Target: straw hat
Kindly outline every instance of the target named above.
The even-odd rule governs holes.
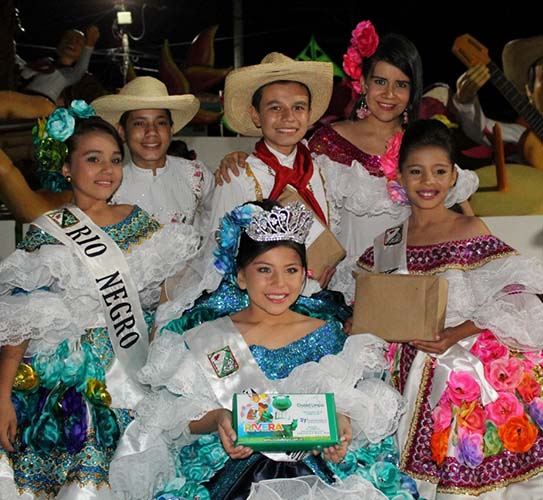
[[[333,64],[329,62],[305,61],[296,61],[278,52],[272,52],[264,57],[260,64],[235,69],[228,74],[225,81],[224,102],[224,111],[226,120],[229,126],[240,134],[248,136],[261,136],[263,132],[252,123],[249,111],[253,95],[257,89],[266,84],[281,80],[297,81],[304,84],[309,88],[311,95],[311,101],[310,124],[314,123],[325,113],[332,95],[333,83]]]
[[[99,97],[91,103],[97,114],[110,123],[116,126],[123,112],[142,109],[169,109],[172,115],[174,133],[183,128],[197,113],[200,105],[199,101],[193,94],[175,95],[170,96],[164,83],[154,77],[137,77],[129,82],[116,94]]]
[[[535,36],[528,38],[518,39],[508,42],[505,46],[502,53],[503,71],[508,80],[512,82],[523,95],[525,94],[525,89],[528,79],[528,72],[530,67],[539,59],[543,57],[543,36]]]

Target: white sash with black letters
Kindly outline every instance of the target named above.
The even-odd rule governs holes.
[[[125,257],[115,242],[82,211],[74,205],[68,205],[46,213],[37,218],[33,223],[69,247],[74,249],[93,277],[103,310],[112,346],[116,356],[128,374],[132,376],[146,363],[149,342],[147,329],[136,287],[131,277]]]

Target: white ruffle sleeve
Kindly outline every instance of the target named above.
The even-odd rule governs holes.
[[[353,161],[349,169],[339,163],[333,161],[324,155],[319,155],[319,163],[325,179],[329,197],[335,207],[346,210],[358,216],[376,215],[387,214],[401,221],[410,215],[410,208],[393,202],[389,197],[386,186],[387,181],[385,177],[372,176],[364,166],[357,161]],[[462,169],[455,165],[458,175],[455,186],[449,190],[445,203],[448,208],[466,200],[477,190],[479,181],[477,176],[474,172]]]
[[[454,326],[471,319],[479,328],[490,329],[505,344],[514,349],[530,350],[543,348],[543,304],[536,295],[543,293],[543,264],[539,260],[516,255],[498,259],[467,272],[451,270],[445,272],[444,277],[449,281],[449,296],[448,300],[446,326]]]
[[[0,344],[16,345],[26,340],[32,340],[28,352],[48,350],[66,339],[80,337],[86,328],[106,326],[102,308],[93,278],[85,266],[69,247],[62,245],[45,245],[33,252],[17,250],[0,262],[0,316],[3,320],[0,324]],[[131,246],[128,252],[124,254],[133,279],[140,294],[141,306],[147,310],[157,306],[160,296],[160,285],[166,277],[181,269],[188,258],[196,253],[199,243],[199,238],[195,230],[189,226],[173,225],[159,230],[149,238]],[[25,293],[12,294],[14,289],[22,289]]]

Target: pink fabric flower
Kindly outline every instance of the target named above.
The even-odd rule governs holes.
[[[449,399],[458,406],[461,406],[463,402],[471,402],[478,398],[480,394],[480,387],[473,377],[469,373],[462,371],[454,371],[449,375],[449,379],[447,382],[447,391]]]
[[[351,44],[343,58],[343,67],[346,73],[352,80],[352,86],[354,91],[358,94],[362,93],[360,82],[360,78],[362,74],[362,61],[364,57],[369,57],[374,54],[379,43],[379,38],[371,22],[366,20],[360,22],[352,32]]]
[[[351,45],[356,48],[362,57],[369,57],[375,53],[379,43],[379,38],[371,21],[367,20],[359,22],[352,32]]]
[[[517,388],[517,391],[523,400],[523,401],[527,403],[531,403],[533,399],[539,397],[541,394],[541,387],[537,381],[528,373],[524,373],[520,383]]]
[[[346,54],[344,54],[343,59],[343,68],[347,75],[349,75],[354,81],[359,81],[362,74],[361,64],[362,60],[360,55],[357,50],[353,47],[349,47]]]
[[[479,358],[484,364],[489,363],[496,359],[509,357],[509,351],[506,346],[498,342],[493,333],[489,330],[485,330],[480,333],[476,341],[470,350],[470,352]]]
[[[485,365],[485,376],[492,386],[492,387],[498,391],[504,391],[513,392],[519,384],[522,378],[524,371],[524,362],[518,358],[513,358],[507,359],[501,358],[493,361],[489,364]]]
[[[485,407],[487,418],[493,422],[496,426],[500,426],[506,423],[511,418],[514,416],[522,416],[524,413],[524,407],[515,396],[515,395],[509,392],[500,392],[497,400],[489,404]]]
[[[452,407],[451,403],[447,399],[443,400],[443,397],[439,404],[432,410],[432,418],[434,423],[433,430],[435,432],[440,432],[444,430],[450,426],[452,418]]]
[[[386,150],[381,159],[381,169],[388,180],[397,180],[398,164],[399,152],[403,136],[403,131],[398,131],[388,143]]]

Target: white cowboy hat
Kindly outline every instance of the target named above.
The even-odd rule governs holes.
[[[175,95],[169,95],[165,84],[153,77],[144,76],[133,79],[120,89],[119,93],[100,97],[91,103],[95,110],[97,115],[115,126],[124,112],[142,109],[169,109],[172,116],[174,133],[183,128],[197,113],[200,105],[199,101],[193,94]]]
[[[310,124],[314,123],[325,113],[332,95],[333,83],[333,64],[329,62],[307,61],[296,61],[278,52],[272,52],[264,57],[260,64],[236,69],[228,74],[225,81],[224,100],[224,115],[229,126],[240,134],[248,136],[261,136],[263,132],[252,123],[249,111],[254,93],[262,86],[276,81],[283,80],[299,82],[304,84],[308,87],[311,94]]]
[[[543,57],[543,36],[535,36],[533,37],[513,40],[507,43],[504,48],[502,54],[503,71],[507,79],[512,82],[523,95],[525,94],[525,87],[528,81],[528,76],[529,68],[539,59]]]

